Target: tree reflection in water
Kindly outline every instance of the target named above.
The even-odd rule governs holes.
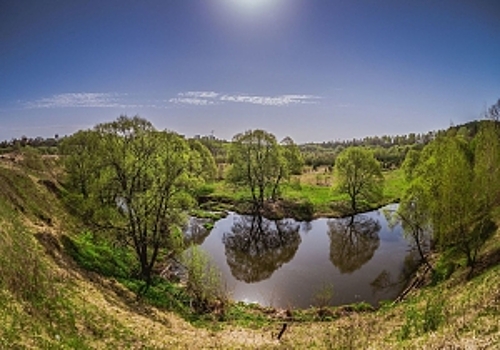
[[[419,258],[417,253],[414,249],[405,257],[401,271],[399,276],[392,276],[391,273],[384,269],[370,284],[373,294],[382,293],[388,290],[392,289],[396,286],[402,286],[407,285],[411,278],[413,278],[417,267],[418,267]]]
[[[184,229],[184,244],[187,248],[191,245],[199,245],[203,244],[203,243],[210,233],[210,230],[206,229],[204,225],[207,221],[206,219],[203,219],[192,217]]]
[[[370,260],[380,244],[380,240],[378,233],[381,228],[380,224],[375,220],[365,215],[357,215],[352,217],[330,220],[328,222],[328,234],[330,238],[330,261],[337,267],[341,273],[351,273],[357,270]]]
[[[241,216],[234,221],[231,231],[224,234],[223,240],[227,262],[231,270],[232,275],[238,280],[248,283],[258,282],[269,278],[273,273],[285,263],[289,262],[294,256],[301,242],[301,237],[299,233],[300,225],[292,220],[279,220],[273,221],[266,219],[258,215],[253,216]]]

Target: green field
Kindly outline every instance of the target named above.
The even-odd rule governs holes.
[[[338,216],[345,215],[339,204],[348,201],[348,195],[336,192],[334,188],[335,180],[334,175],[325,172],[321,167],[319,170],[314,172],[310,171],[305,173],[300,176],[294,176],[288,183],[284,183],[281,187],[280,196],[283,200],[294,202],[301,202],[312,203],[314,210],[314,216]],[[401,169],[397,169],[384,172],[384,188],[382,201],[378,203],[368,203],[367,208],[375,208],[385,204],[397,202],[403,193],[405,185],[404,175]],[[218,182],[205,186],[205,191],[214,202],[219,201],[233,203],[237,203],[251,200],[251,194],[248,189],[236,188],[222,181]]]

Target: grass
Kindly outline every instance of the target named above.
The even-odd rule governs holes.
[[[388,171],[384,171],[383,174],[385,180],[384,185],[384,199],[390,199],[393,201],[398,201],[402,195],[406,187],[406,182],[404,173],[401,168],[393,170]]]
[[[345,215],[345,209],[343,205],[338,204],[348,202],[348,195],[335,192],[332,186],[335,182],[335,176],[327,172],[322,167],[315,171],[310,171],[298,176],[294,176],[289,183],[284,183],[281,187],[281,196],[285,201],[295,203],[310,203],[315,217],[324,216],[341,216]],[[233,204],[232,210],[238,211],[238,203],[243,203],[251,201],[251,195],[248,189],[240,188],[236,188],[222,181],[209,185],[204,185],[211,190],[204,189],[203,192],[215,203],[229,203]],[[369,208],[376,208],[386,204],[398,201],[404,191],[406,185],[403,172],[399,169],[384,171],[383,175],[385,180],[382,200],[377,203],[369,203],[364,207]]]

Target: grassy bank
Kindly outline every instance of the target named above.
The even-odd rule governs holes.
[[[309,219],[317,217],[340,217],[349,214],[350,209],[347,204],[349,197],[345,194],[339,193],[334,191],[335,177],[321,168],[316,171],[310,171],[298,176],[294,176],[290,181],[281,186],[280,201],[284,207],[283,216],[289,216],[301,219]],[[251,200],[251,194],[249,190],[234,187],[222,181],[204,186],[201,195],[204,202],[211,202],[216,209],[222,203],[222,208],[241,212],[245,212]],[[404,175],[401,169],[383,172],[385,181],[382,200],[375,203],[360,203],[360,211],[366,211],[377,208],[383,205],[399,201],[405,185]]]
[[[56,180],[52,175],[28,171],[20,165],[0,164],[0,348],[34,349],[117,349],[236,348],[330,349],[363,348],[385,349],[458,348],[498,348],[500,344],[500,258],[500,235],[498,231],[489,240],[480,254],[477,267],[469,279],[469,270],[458,261],[455,269],[441,275],[449,278],[432,282],[414,291],[401,303],[386,303],[378,310],[359,305],[336,308],[312,308],[308,310],[277,310],[250,305],[228,303],[223,314],[211,313],[191,319],[182,314],[190,304],[182,297],[183,290],[165,282],[157,283],[147,297],[138,301],[133,289],[137,287],[126,271],[134,264],[120,265],[127,257],[84,230],[82,225],[65,210],[55,189]],[[67,239],[76,244],[80,252],[71,252]],[[500,226],[500,210],[496,210],[494,220]],[[280,340],[276,340],[284,324],[288,325]]]

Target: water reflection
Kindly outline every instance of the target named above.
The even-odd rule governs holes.
[[[284,264],[292,260],[301,242],[301,237],[299,233],[300,224],[290,219],[272,221],[257,215],[255,216],[239,216],[235,219],[231,228],[231,232],[224,233],[223,238],[223,243],[225,246],[225,255],[232,274],[236,279],[248,283],[258,282],[267,279],[279,268]]]
[[[191,217],[188,223],[184,229],[184,244],[187,248],[191,245],[202,245],[210,233],[210,231],[203,225],[208,221],[205,219]]]
[[[328,234],[330,238],[330,261],[337,267],[341,273],[352,273],[360,268],[372,258],[380,243],[380,239],[378,234],[381,228],[379,222],[366,215],[359,215],[350,217],[328,221]]]
[[[380,300],[394,300],[405,285],[401,284],[415,257],[408,242],[405,238],[400,223],[393,226],[385,219],[382,209],[361,215],[352,219],[333,219],[321,218],[308,222],[299,222],[292,220],[272,221],[262,218],[229,213],[227,217],[218,221],[209,233],[199,226],[192,231],[186,232],[192,241],[203,242],[201,248],[207,252],[219,268],[234,300],[258,302],[263,305],[285,308],[290,306],[301,308],[310,307],[312,299],[318,303],[318,295],[322,304],[340,305],[364,301],[376,306]],[[331,285],[334,291],[331,301],[329,289]]]
[[[408,255],[404,258],[402,269],[398,276],[393,276],[390,272],[385,269],[370,283],[372,290],[373,294],[382,293],[387,290],[394,288],[401,288],[405,286],[413,275],[415,270],[418,266],[418,258],[417,254],[415,250],[411,250]]]

